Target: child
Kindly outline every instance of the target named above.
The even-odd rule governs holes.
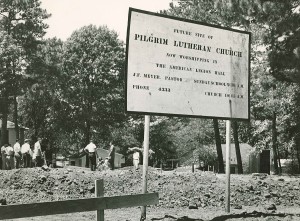
[[[98,170],[100,171],[104,169],[104,162],[102,158],[103,157],[99,157],[97,167]]]
[[[104,169],[109,169],[110,168],[109,157],[106,157],[103,165],[104,167]]]

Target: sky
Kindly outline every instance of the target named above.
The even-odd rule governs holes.
[[[126,40],[126,36],[129,7],[155,12],[169,8],[169,4],[173,0],[41,0],[42,3],[41,7],[47,10],[52,16],[45,21],[49,26],[45,38],[57,37],[64,40],[71,36],[72,32],[84,26],[92,24],[98,26],[103,25],[107,25],[108,29],[116,31],[119,35],[119,38],[125,42]]]

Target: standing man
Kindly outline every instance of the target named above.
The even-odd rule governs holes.
[[[42,139],[40,138],[39,137],[37,141],[34,145],[33,158],[34,158],[36,163],[34,164],[38,167],[42,166],[42,157],[41,142]]]
[[[13,148],[14,150],[15,158],[16,168],[17,170],[20,166],[21,158],[21,147],[18,139],[16,139],[16,143],[15,143]]]
[[[5,170],[6,168],[6,150],[7,144],[4,144],[1,148],[1,152],[2,166],[2,170]]]
[[[111,168],[111,170],[114,170],[114,166],[115,152],[115,147],[113,141],[111,141],[110,144],[110,148],[108,156],[109,157],[109,161]]]
[[[35,157],[33,153],[34,146],[30,145],[30,142],[29,144],[30,148],[29,149],[29,163],[28,161],[29,168],[35,167],[36,165],[36,159],[33,157]]]
[[[134,154],[133,152],[133,163],[135,170],[138,170],[139,168],[140,155],[138,150],[135,150]]]
[[[31,159],[30,152],[30,148],[29,139],[25,139],[25,143],[23,144],[21,148],[21,152],[23,160],[23,167],[26,168],[30,167],[30,157]]]
[[[50,142],[48,142],[44,145],[46,146],[45,148],[44,155],[47,167],[48,165],[48,168],[51,164],[52,166],[52,156],[53,152],[51,146],[50,147]]]
[[[14,151],[13,147],[9,144],[8,145],[6,148],[6,168],[9,170],[14,169]]]
[[[96,145],[94,144],[92,139],[90,139],[90,143],[85,147],[84,151],[88,154],[90,167],[91,169],[91,171],[95,171],[96,167],[96,155],[98,158],[98,155],[96,149]]]

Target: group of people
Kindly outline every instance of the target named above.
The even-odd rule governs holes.
[[[92,139],[91,139],[89,144],[84,148],[84,151],[88,154],[89,158],[89,165],[91,169],[91,171],[109,169],[114,170],[115,166],[114,164],[115,154],[115,147],[113,141],[111,141],[109,145],[110,145],[108,156],[104,159],[100,156],[99,156],[97,152],[97,148]],[[141,149],[137,147],[132,147],[134,148],[129,148],[128,151],[132,153],[133,163],[134,169],[137,170],[139,169],[140,157],[140,155]],[[98,157],[98,162],[96,166],[96,160]]]
[[[111,169],[111,164],[109,162],[109,157],[107,157],[104,159],[100,156],[99,155],[98,162],[96,168],[96,169],[100,171],[104,170]]]
[[[107,156],[104,161],[101,156],[98,156],[97,149],[96,145],[94,144],[92,139],[90,139],[90,143],[84,148],[84,151],[88,154],[89,160],[89,164],[91,171],[95,171],[96,169],[101,170],[111,168],[109,169],[114,170],[115,166],[114,164],[115,158],[115,147],[113,141],[110,142],[110,146],[108,156]],[[97,161],[96,159],[98,158],[98,163],[95,162]]]
[[[45,160],[47,165],[52,164],[51,160],[48,159],[47,155],[49,155],[49,153],[45,153],[46,151],[42,151],[41,143],[42,139],[38,138],[36,142],[34,143],[33,148],[31,148],[29,139],[25,139],[25,143],[21,146],[19,141],[17,138],[16,142],[13,147],[9,144],[6,144],[1,147],[1,159],[0,166],[2,170],[8,170],[21,167],[26,168],[35,167],[39,167],[43,165]],[[46,152],[50,152],[48,149],[48,147]]]
[[[4,170],[8,170],[21,167],[23,168],[40,167],[44,165],[51,166],[51,165],[55,166],[52,161],[52,151],[48,142],[47,141],[42,143],[42,139],[38,138],[34,145],[30,145],[30,140],[27,138],[22,146],[17,138],[13,148],[10,144],[6,144],[1,147],[0,169]],[[91,139],[89,144],[84,148],[85,153],[88,154],[89,164],[91,171],[108,169],[115,170],[115,155],[116,149],[113,141],[110,142],[109,152],[107,157],[104,160],[100,155],[98,157],[97,148],[92,139]],[[134,169],[137,170],[139,169],[140,159],[140,153],[142,149],[137,147],[133,147],[128,149],[128,153],[132,153],[132,157]]]

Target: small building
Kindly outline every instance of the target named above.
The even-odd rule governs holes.
[[[244,143],[239,143],[240,149],[243,167],[243,172],[246,173],[265,173],[270,174],[272,157],[270,153],[270,150],[263,150],[260,152],[255,151],[253,147],[248,144]],[[231,160],[230,170],[232,174],[238,173],[238,169],[236,155],[235,144],[231,142],[231,157],[230,162]],[[226,152],[226,144],[222,144],[223,159],[225,164]]]
[[[264,150],[260,152],[255,151],[255,149],[250,145],[246,143],[239,143],[240,150],[243,169],[243,173],[247,174],[248,173],[266,173],[270,174],[271,169],[272,171],[273,159],[272,152],[269,150]],[[183,163],[183,165],[192,165],[192,163],[199,164],[199,169],[204,170],[210,170],[211,168],[217,172],[217,168],[219,168],[217,160],[210,164],[198,158],[199,155],[203,149],[198,149],[190,152],[180,159]],[[232,175],[238,173],[238,167],[235,147],[235,143],[231,143],[231,148],[230,153],[231,151],[230,164],[230,171]],[[216,149],[216,145],[204,146],[204,149],[209,150],[211,154],[217,156]],[[222,153],[223,157],[224,169],[226,166],[226,144],[221,144]]]
[[[249,172],[252,173],[265,173],[270,174],[271,169],[272,171],[272,166],[273,158],[270,150],[263,150],[260,152],[253,152],[249,157]]]
[[[250,167],[248,166],[254,163],[252,161],[251,163],[251,158],[253,147],[246,143],[240,143],[239,145],[240,149],[241,157],[243,168],[243,172],[246,173],[251,173],[253,172],[249,170]],[[231,154],[230,155],[230,173],[233,174],[238,173],[238,167],[236,154],[235,145],[234,143],[231,143],[230,150]],[[226,144],[221,144],[223,156],[224,166],[226,162]]]
[[[54,155],[53,158],[53,159],[55,163],[56,167],[64,167],[69,165],[69,160],[70,159],[66,158],[60,154],[56,155],[54,154],[52,155]]]
[[[297,159],[280,159],[281,170],[282,174],[291,174],[291,175],[295,174],[299,174],[299,164]],[[275,171],[274,172],[275,174]]]
[[[7,139],[9,144],[14,145],[16,141],[16,137],[15,124],[13,122],[9,121],[7,121]],[[19,140],[22,145],[24,142],[24,135],[25,131],[29,129],[30,128],[22,127],[24,126],[19,126]],[[0,118],[0,128],[2,124],[2,121]],[[0,131],[0,139],[2,135],[1,134],[1,128]]]
[[[74,166],[85,167],[86,163],[86,153],[82,151],[79,154],[69,157],[69,164],[70,166]],[[125,163],[125,159],[123,155],[118,153],[115,153],[115,157],[114,164],[115,168],[120,168]],[[108,158],[109,150],[104,149],[100,148],[97,148],[97,155],[103,159],[105,159],[107,156]]]

